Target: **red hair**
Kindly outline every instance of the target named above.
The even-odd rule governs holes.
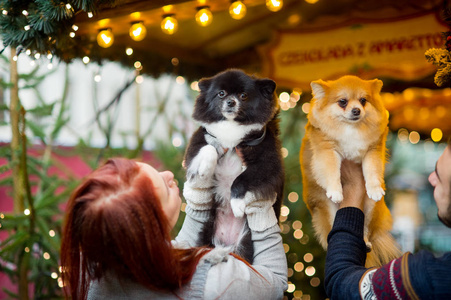
[[[90,281],[101,278],[108,272],[113,272],[120,278],[130,278],[151,290],[174,291],[189,282],[202,255],[206,253],[202,248],[176,249],[172,247],[169,222],[162,209],[160,201],[155,195],[153,183],[147,175],[140,171],[139,164],[130,160],[117,158],[111,160],[88,176],[71,195],[67,208],[61,251],[62,278],[65,285],[65,293],[75,299],[86,299]]]

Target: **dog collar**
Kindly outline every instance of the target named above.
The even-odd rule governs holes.
[[[262,142],[266,135],[266,125],[263,129],[263,131],[262,135],[258,138],[253,140],[245,141],[241,142],[245,145],[250,146],[256,146],[260,144]]]

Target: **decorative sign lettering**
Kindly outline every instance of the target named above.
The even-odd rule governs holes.
[[[449,30],[444,24],[440,23],[435,15],[430,14],[404,19],[377,21],[364,21],[354,22],[352,26],[346,26],[329,30],[303,31],[279,31],[273,42],[261,49],[263,54],[264,75],[273,79],[280,85],[309,89],[311,81],[319,79],[329,80],[348,74],[354,74],[364,78],[387,77],[405,80],[412,80],[420,78],[435,72],[437,68],[425,60],[424,52],[430,48],[441,48],[444,44],[441,32]]]

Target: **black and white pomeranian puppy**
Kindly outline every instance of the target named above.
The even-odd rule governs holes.
[[[193,117],[200,125],[199,129],[194,133],[186,150],[184,162],[188,180],[194,176],[205,176],[214,167],[214,196],[211,220],[206,225],[199,239],[198,245],[219,246],[231,246],[232,251],[252,263],[253,255],[253,245],[245,214],[246,204],[255,199],[267,199],[272,202],[276,198],[273,208],[278,219],[282,202],[284,181],[284,173],[279,136],[279,104],[275,93],[276,83],[269,79],[259,79],[248,75],[241,70],[229,69],[210,78],[203,78],[199,82],[200,93],[195,102]]]

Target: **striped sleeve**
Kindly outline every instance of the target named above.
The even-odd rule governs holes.
[[[408,261],[410,253],[405,253],[402,257],[393,260],[389,263],[377,269],[369,269],[362,277],[360,281],[359,287],[361,298],[365,300],[386,299],[396,299],[400,300],[407,299],[411,299],[415,300],[419,299],[418,295],[415,292],[410,279]]]

